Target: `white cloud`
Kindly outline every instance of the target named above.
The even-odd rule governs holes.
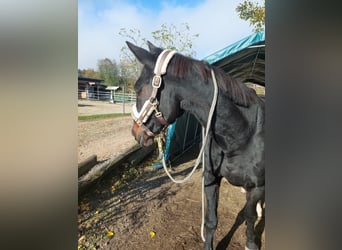
[[[106,7],[106,9],[95,12],[95,6],[91,1],[79,3],[79,37],[78,48],[79,68],[95,68],[98,60],[106,57],[112,59],[119,61],[120,48],[125,44],[125,39],[118,34],[121,28],[136,28],[140,30],[143,37],[149,37],[151,32],[159,28],[161,24],[165,23],[178,25],[186,21],[190,26],[190,32],[193,34],[199,33],[199,37],[194,40],[195,49],[197,52],[197,58],[202,58],[252,33],[252,29],[247,22],[240,19],[235,10],[236,6],[242,1],[236,0],[208,0],[193,8],[178,6],[170,6],[166,1],[162,5],[162,10],[155,11],[131,5],[123,1],[114,1]]]

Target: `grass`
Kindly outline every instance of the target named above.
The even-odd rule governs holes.
[[[78,120],[92,120],[108,118],[114,118],[121,117],[130,116],[130,113],[124,113],[126,114],[120,113],[113,113],[111,114],[102,114],[90,115],[82,116],[78,116]]]

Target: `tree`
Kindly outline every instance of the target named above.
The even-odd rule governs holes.
[[[114,59],[112,62],[110,59],[106,58],[104,59],[98,60],[98,74],[100,79],[103,79],[106,85],[113,86],[113,85],[118,86],[119,84],[119,69],[117,64]]]
[[[193,45],[192,38],[198,38],[199,34],[192,35],[188,32],[190,32],[190,26],[186,23],[181,23],[181,28],[179,31],[174,24],[162,24],[160,29],[155,31],[151,33],[155,43],[161,47],[164,48],[175,50],[185,55],[195,57],[197,52],[193,49]]]
[[[185,55],[194,57],[197,54],[193,48],[193,39],[197,38],[199,34],[190,35],[190,26],[186,23],[182,23],[179,30],[174,24],[169,24],[163,23],[160,28],[150,33],[153,39],[151,42],[160,47],[170,49],[176,50],[181,53]],[[134,55],[133,55],[126,45],[121,48],[120,60],[121,74],[126,81],[128,90],[132,91],[134,83],[138,77],[141,70],[141,66]],[[147,47],[147,39],[144,37],[142,37],[140,30],[136,29],[136,28],[128,30],[124,28],[122,28],[119,33],[122,36],[126,38],[136,45],[142,47]]]
[[[95,78],[99,78],[99,76],[98,72],[91,68],[87,68],[89,69],[82,69],[84,70],[78,69],[78,75],[82,77]]]
[[[265,0],[263,0],[262,6],[258,4],[260,3],[256,3],[251,0],[245,0],[237,6],[236,9],[240,18],[244,20],[249,21],[251,26],[255,26],[254,27],[253,31],[257,32],[266,30],[265,29]]]
[[[131,52],[126,45],[121,48],[120,59],[120,74],[123,78],[127,80],[129,82],[126,82],[129,86],[138,78],[141,67],[136,58]],[[126,30],[128,29],[122,28],[118,34],[126,38],[138,46],[142,46],[146,45],[147,41],[146,39],[141,36],[141,34],[140,30],[136,29],[137,28]],[[132,88],[129,89],[132,90]]]

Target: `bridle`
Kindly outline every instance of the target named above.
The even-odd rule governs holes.
[[[166,120],[163,115],[158,109],[159,103],[156,96],[161,85],[162,81],[162,77],[166,72],[167,67],[170,61],[176,52],[171,50],[165,49],[160,54],[157,59],[156,64],[154,70],[154,75],[152,81],[152,85],[153,89],[150,98],[146,101],[139,113],[135,103],[132,107],[132,111],[131,115],[136,124],[144,130],[148,136],[153,136],[155,135],[150,129],[145,126],[145,124],[152,114],[155,111],[155,116],[159,123],[165,127],[169,125],[169,124]]]

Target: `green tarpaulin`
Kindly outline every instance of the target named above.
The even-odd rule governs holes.
[[[222,69],[234,77],[239,79],[244,82],[249,82],[265,86],[265,32],[259,32],[253,34],[230,45],[208,56],[203,59],[213,65]]]
[[[205,61],[222,69],[229,74],[243,82],[248,82],[265,86],[265,32],[258,32],[236,42],[204,58]],[[186,112],[173,124],[170,125],[166,143],[165,155],[165,159],[171,161],[183,153],[193,145],[198,143],[200,141],[201,133],[201,126],[194,117],[194,116]]]

